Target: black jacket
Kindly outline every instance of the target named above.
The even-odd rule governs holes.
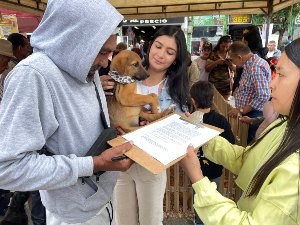
[[[229,123],[225,117],[214,111],[210,111],[209,113],[204,114],[203,118],[203,122],[207,124],[215,126],[219,128],[224,129],[224,132],[219,135],[223,137],[223,138],[227,139],[230,143],[234,144],[235,143],[235,139],[233,134],[231,130],[231,127]],[[201,168],[203,172],[203,175],[208,177],[209,179],[213,179],[221,176],[222,174],[223,166],[216,164],[205,158],[201,147],[198,152],[198,157],[200,161]],[[226,149],[223,150],[226,151]]]

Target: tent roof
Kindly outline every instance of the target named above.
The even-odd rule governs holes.
[[[187,16],[212,15],[219,14],[225,15],[228,14],[255,14],[268,13],[273,7],[273,13],[277,11],[300,1],[300,0],[142,0],[138,1],[132,0],[109,0],[119,11],[127,19],[163,18]],[[1,0],[0,4],[0,8],[4,8],[37,15],[42,15],[47,5],[47,0]]]

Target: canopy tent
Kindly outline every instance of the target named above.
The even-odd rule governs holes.
[[[137,1],[131,0],[109,0],[119,11],[127,19],[163,18],[189,16],[212,15],[220,14],[225,15],[232,14],[259,14],[264,13],[269,15],[272,13],[296,3],[300,2],[300,0],[141,0]],[[36,15],[41,16],[47,5],[47,0],[1,0],[0,4],[0,8],[4,8]]]

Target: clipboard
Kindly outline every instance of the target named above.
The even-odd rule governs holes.
[[[158,174],[162,172],[179,161],[187,155],[184,155],[176,159],[169,163],[170,164],[165,165],[138,147],[134,145],[132,149],[125,153],[125,155],[148,170],[152,173],[154,174]],[[156,121],[151,123],[155,123],[168,117],[174,114],[176,114],[180,115],[182,119],[195,125],[201,125],[213,129],[222,133],[224,130],[213,126],[201,123],[202,120],[200,120],[201,115],[196,113],[191,114],[191,116],[187,117],[183,114],[173,113]],[[122,144],[127,141],[126,139],[121,136],[118,136],[118,137],[109,141],[107,143],[113,147],[118,146]],[[195,148],[202,147],[200,146],[195,146]],[[138,129],[141,129],[145,126],[142,126],[142,127]],[[195,122],[197,121],[197,118],[199,122]],[[203,113],[202,116],[203,118]]]

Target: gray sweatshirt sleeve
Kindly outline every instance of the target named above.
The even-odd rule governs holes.
[[[17,66],[9,75],[5,82],[4,96],[0,108],[0,189],[27,191],[28,190],[46,190],[57,189],[73,185],[76,183],[79,177],[87,176],[91,176],[93,172],[93,162],[92,157],[77,157],[73,155],[66,156],[58,155],[51,157],[43,155],[39,155],[35,152],[45,145],[47,139],[58,129],[59,125],[55,115],[55,111],[53,105],[53,100],[47,83],[42,75],[32,68],[28,66]]]

